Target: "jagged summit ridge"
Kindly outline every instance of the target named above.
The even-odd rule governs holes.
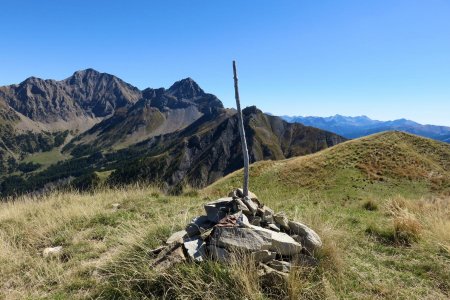
[[[206,95],[205,94],[205,93],[200,87],[192,78],[188,77],[188,78],[183,79],[174,83],[168,90],[168,94],[172,95],[178,98],[193,98]]]

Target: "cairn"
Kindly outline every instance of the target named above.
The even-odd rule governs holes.
[[[305,264],[309,266],[318,264],[312,254],[323,245],[317,233],[302,223],[291,220],[283,213],[277,213],[259,201],[256,195],[250,192],[244,197],[242,189],[235,189],[226,198],[222,198],[204,205],[205,215],[196,217],[188,224],[184,230],[175,233],[167,239],[166,245],[151,251],[156,258],[152,265],[158,270],[166,269],[177,263],[187,261],[200,263],[207,260],[213,260],[228,263],[237,258],[236,253],[249,255],[259,266],[259,276],[276,274],[285,277],[290,271],[292,266],[296,264]]]
[[[166,242],[167,245],[151,251],[156,258],[152,265],[157,270],[165,269],[177,263],[188,260],[192,262],[201,262],[207,260],[214,260],[227,263],[239,258],[238,254],[247,254],[259,265],[259,275],[270,280],[274,275],[280,278],[285,278],[290,271],[293,262],[302,264],[313,265],[317,263],[312,254],[323,245],[318,234],[302,223],[290,220],[284,213],[276,213],[258,200],[257,196],[248,190],[249,180],[249,159],[239,95],[236,62],[233,60],[233,71],[239,130],[241,138],[244,166],[244,172],[243,189],[234,189],[227,197],[205,204],[204,208],[206,214],[195,218],[186,226],[185,230],[174,233]]]

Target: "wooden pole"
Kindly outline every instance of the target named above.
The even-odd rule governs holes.
[[[240,134],[243,154],[244,162],[244,173],[243,192],[244,196],[248,196],[249,174],[249,158],[247,145],[244,128],[243,122],[243,118],[240,103],[240,99],[238,87],[238,81],[236,63],[237,62],[233,61],[234,84],[235,92],[235,96],[237,108],[239,130]]]

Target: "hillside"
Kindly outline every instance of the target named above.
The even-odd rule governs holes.
[[[398,132],[388,132],[346,142],[314,154],[278,161],[265,161],[252,164],[250,186],[263,202],[278,211],[284,211],[293,219],[303,220],[321,235],[324,244],[323,249],[314,255],[321,261],[317,267],[300,269],[291,273],[286,286],[260,285],[255,276],[252,262],[228,266],[217,263],[183,264],[169,270],[157,272],[151,268],[149,252],[163,243],[165,239],[201,212],[205,202],[227,194],[229,188],[240,185],[242,171],[234,172],[201,191],[187,190],[180,196],[166,196],[156,188],[133,186],[122,189],[101,189],[85,194],[72,192],[56,193],[37,199],[25,197],[16,202],[0,204],[0,298],[14,299],[33,298],[62,299],[149,299],[154,298],[187,299],[373,299],[448,299],[450,295],[450,172],[450,145]],[[42,258],[42,249],[51,246],[63,246],[62,256],[51,259]],[[120,204],[120,208],[113,208],[114,203]]]
[[[422,195],[429,193],[450,193],[450,145],[432,140],[401,132],[394,131],[377,134],[346,142],[316,154],[300,157],[278,162],[260,162],[253,165],[254,171],[258,177],[268,189],[282,182],[284,187],[295,186],[299,193],[318,191],[332,200],[344,200],[348,198],[365,198],[366,191],[376,191],[381,196],[394,196],[398,193],[408,192],[409,196]],[[209,187],[222,192],[237,183],[240,178],[238,174],[232,174]],[[259,185],[257,180],[254,184]],[[267,186],[269,181],[271,185]]]
[[[434,139],[441,141],[448,142],[450,138],[450,127],[445,126],[425,125],[406,119],[401,119],[390,121],[380,121],[371,119],[366,116],[350,117],[338,115],[328,117],[303,117],[299,116],[293,117],[285,116],[281,117],[288,122],[295,122],[329,131],[334,132],[347,138],[357,138],[381,132],[396,130]]]

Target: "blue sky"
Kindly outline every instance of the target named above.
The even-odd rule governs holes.
[[[30,76],[57,79],[67,78],[76,70],[92,67],[100,71],[111,73],[140,88],[168,86],[180,78],[193,77],[206,91],[216,94],[228,108],[234,105],[231,60],[238,60],[241,96],[244,106],[255,105],[269,113],[294,115],[363,115],[382,120],[406,117],[423,123],[450,125],[450,0],[320,0],[282,0],[172,1],[40,0],[1,0],[0,5],[0,85],[17,83]]]

